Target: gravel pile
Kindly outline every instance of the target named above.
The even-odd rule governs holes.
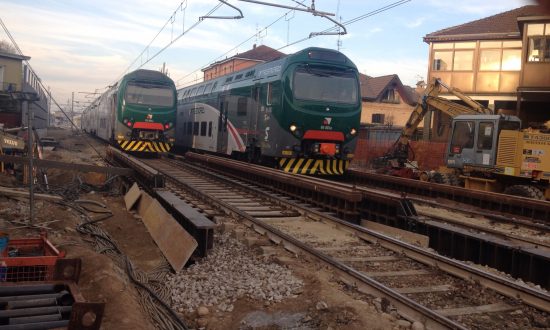
[[[180,312],[186,311],[192,312],[200,306],[214,306],[218,311],[231,312],[233,308],[233,304],[237,299],[245,297],[262,302],[266,304],[275,303],[302,291],[303,281],[292,275],[290,270],[280,265],[267,261],[265,257],[256,255],[244,245],[226,233],[217,237],[214,248],[206,259],[168,278],[168,286],[171,291],[172,307]]]

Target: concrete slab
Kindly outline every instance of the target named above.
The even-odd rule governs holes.
[[[429,237],[392,227],[366,220],[362,220],[360,225],[367,228],[398,239],[408,243],[416,245],[425,248],[429,247]]]

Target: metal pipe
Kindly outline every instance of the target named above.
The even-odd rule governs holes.
[[[56,321],[61,320],[62,316],[61,314],[50,314],[46,315],[30,316],[26,317],[10,318],[9,320],[9,324],[12,325],[21,324],[36,323],[41,322]]]
[[[5,303],[13,301],[25,300],[38,299],[55,298],[59,298],[63,299],[62,297],[65,295],[70,295],[69,291],[64,290],[62,292],[56,293],[30,295],[6,296],[0,297],[0,303]]]
[[[35,323],[20,324],[12,325],[6,325],[0,326],[0,330],[45,330],[54,328],[65,327],[69,324],[69,320],[62,320],[60,321],[54,321]]]
[[[57,305],[57,299],[55,298],[47,298],[43,299],[32,299],[26,300],[12,301],[8,303],[6,309],[11,309],[9,310],[34,307],[54,306]]]
[[[5,318],[40,315],[49,314],[64,313],[68,313],[72,311],[72,306],[52,306],[48,307],[42,307],[30,308],[11,310],[0,310],[0,319]]]
[[[0,296],[16,295],[29,294],[38,294],[55,293],[66,289],[66,286],[61,284],[36,284],[32,285],[22,285],[4,286],[0,286]]]

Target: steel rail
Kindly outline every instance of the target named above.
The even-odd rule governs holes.
[[[371,173],[355,170],[348,170],[347,174],[350,180],[356,183],[364,183],[381,188],[386,187],[393,189],[398,189],[403,192],[432,197],[440,197],[490,210],[528,217],[534,220],[542,221],[546,223],[550,223],[550,202],[491,192],[476,190],[441,184],[435,184],[418,180],[408,179],[376,173]]]
[[[214,173],[210,169],[194,165],[195,171],[201,171],[206,175],[229,181],[234,185],[239,181],[241,186],[264,196],[270,196],[270,200],[278,200],[281,205],[292,205],[296,208],[302,210],[306,216],[332,221],[339,227],[352,233],[365,241],[378,243],[383,247],[406,256],[421,263],[437,268],[464,280],[478,283],[483,286],[492,289],[505,296],[520,300],[527,304],[545,312],[550,312],[550,295],[546,293],[462,263],[458,261],[433,253],[373,231],[350,223],[344,220],[317,211],[302,207],[298,204],[275,197],[258,188],[253,188],[243,183],[243,178],[233,174],[229,174],[236,179],[229,179],[226,174],[222,175]],[[180,179],[169,177],[170,182],[174,182],[196,198],[205,202],[219,206],[220,208],[242,220],[255,230],[266,235],[272,240],[295,252],[299,250],[303,253],[314,257],[331,266],[344,278],[346,283],[350,283],[362,291],[385,297],[395,306],[399,309],[402,316],[410,320],[417,320],[425,323],[427,327],[437,328],[442,327],[463,328],[463,326],[435,312],[388,288],[376,281],[337,261],[325,254],[280,231],[266,223],[253,217],[223,201],[200,191]]]
[[[281,245],[286,249],[294,253],[300,252],[315,258],[332,267],[348,283],[352,284],[363,292],[379,296],[385,297],[397,308],[398,312],[405,318],[409,320],[423,322],[426,328],[435,329],[467,329],[460,324],[417,303],[411,299],[389,288],[369,277],[321,252],[290,236],[260,220],[253,217],[226,202],[202,192],[183,181],[177,178],[172,177],[168,177],[169,180],[184,188],[188,192],[195,197],[203,201],[212,205],[217,205],[227,213],[232,215],[246,223],[250,227],[262,234],[266,235],[269,239],[277,244]],[[213,173],[207,173],[209,176]]]
[[[397,253],[403,254],[414,260],[430,266],[435,267],[447,273],[468,281],[472,281],[494,290],[499,293],[512,298],[521,300],[527,304],[545,312],[550,312],[550,294],[532,288],[482,270],[453,259],[433,253],[418,247],[366,228],[315,210],[310,209],[288,200],[283,200],[273,196],[260,189],[240,184],[241,188],[253,191],[256,195],[260,195],[272,201],[276,201],[280,205],[290,205],[294,208],[301,210],[305,215],[318,220],[328,220],[336,224],[341,228],[367,241],[376,243]],[[207,172],[206,174],[228,182],[229,180],[215,173]],[[270,228],[276,229],[269,225],[262,222],[265,226],[261,226],[266,230]],[[204,169],[199,167],[193,167],[197,170],[204,171]],[[238,183],[231,181],[232,186]],[[262,221],[255,219],[254,223]],[[186,184],[187,187],[193,188]]]

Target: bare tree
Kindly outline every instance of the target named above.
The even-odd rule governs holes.
[[[0,40],[0,52],[15,54],[17,54],[18,53],[16,48],[9,42],[5,40]]]

